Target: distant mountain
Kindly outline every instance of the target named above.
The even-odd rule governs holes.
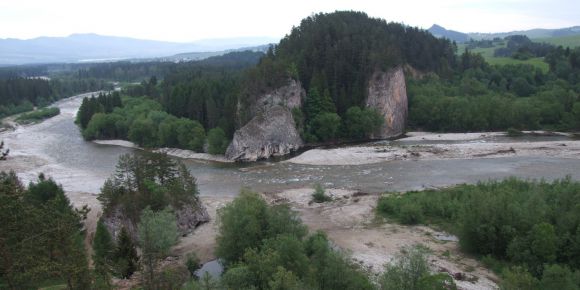
[[[499,33],[468,33],[469,37],[473,38],[475,40],[489,39],[498,38],[504,38],[508,36],[515,35],[524,35],[531,39],[542,38],[558,37],[569,36],[573,36],[580,35],[580,26],[575,26],[571,27],[556,29],[536,29],[516,31],[507,32]]]
[[[456,42],[461,43],[469,41],[470,38],[468,34],[452,30],[448,30],[443,27],[436,24],[435,24],[427,30],[436,37],[441,38],[446,38]]]
[[[0,64],[10,65],[41,63],[73,62],[144,58],[155,58],[183,53],[206,52],[223,51],[237,49],[244,47],[251,47],[278,42],[278,39],[263,37],[253,37],[201,40],[189,43],[182,43],[145,40],[125,37],[105,36],[94,34],[74,34],[67,37],[41,37],[28,40],[10,39],[0,39]]]
[[[182,53],[167,57],[156,58],[156,60],[167,61],[181,62],[182,61],[193,61],[206,59],[212,57],[225,55],[229,53],[246,51],[266,53],[271,44],[265,44],[257,46],[249,47],[244,47],[236,49],[232,49],[221,51],[199,52],[194,52]]]

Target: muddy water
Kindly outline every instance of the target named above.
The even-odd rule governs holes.
[[[446,186],[452,184],[516,176],[526,178],[544,178],[548,179],[561,178],[569,175],[576,179],[580,179],[580,160],[545,157],[506,157],[491,159],[459,160],[396,161],[365,165],[335,166],[316,166],[274,162],[261,162],[249,164],[225,164],[188,160],[184,161],[198,181],[202,195],[216,196],[237,194],[242,186],[261,191],[273,191],[283,189],[308,186],[318,182],[328,187],[337,187],[372,192],[397,191]],[[64,190],[97,193],[106,178],[113,172],[119,156],[135,150],[116,146],[100,145],[84,141],[73,121],[81,99],[77,97],[61,101],[55,105],[61,108],[61,115],[36,125],[20,127],[15,131],[0,133],[0,139],[4,140],[11,150],[11,156],[25,163],[17,172],[27,182],[40,172],[44,172],[63,185]],[[521,142],[545,141],[544,138],[526,137],[526,139],[510,139],[505,141]],[[412,144],[423,144],[419,141]]]

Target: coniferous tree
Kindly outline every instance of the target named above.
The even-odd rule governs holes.
[[[96,274],[98,275],[98,278],[102,280],[103,286],[110,287],[110,274],[113,268],[113,262],[115,247],[113,240],[102,220],[98,220],[97,226],[93,242],[93,260]]]
[[[136,248],[129,234],[125,228],[122,228],[119,234],[117,241],[117,246],[114,254],[115,266],[115,271],[117,276],[125,279],[130,278],[133,273],[138,269],[138,264],[139,258],[137,254]]]

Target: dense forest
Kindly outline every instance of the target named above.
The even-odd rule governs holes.
[[[308,95],[301,109],[295,109],[293,113],[299,132],[307,143],[325,142],[335,140],[365,140],[383,121],[377,112],[364,107],[368,78],[373,71],[406,64],[420,72],[417,78],[407,77],[410,113],[409,124],[411,129],[458,132],[518,129],[580,130],[579,74],[580,68],[580,49],[571,50],[547,45],[538,46],[517,37],[506,39],[510,48],[515,47],[543,55],[550,68],[548,72],[526,65],[489,65],[481,55],[467,51],[455,56],[455,45],[447,41],[436,39],[425,31],[368,17],[364,13],[338,12],[329,14],[317,14],[306,19],[276,46],[271,48],[266,55],[252,52],[238,52],[197,62],[167,66],[162,79],[153,76],[137,85],[128,86],[123,93],[133,97],[146,96],[157,103],[148,111],[167,112],[172,124],[178,119],[190,123],[187,128],[194,128],[200,138],[214,128],[215,136],[225,134],[225,139],[231,139],[234,131],[250,119],[248,108],[258,95],[285,84],[291,78],[300,80]],[[94,125],[100,124],[85,134],[86,138],[124,138],[149,147],[164,146],[201,151],[201,142],[192,145],[190,141],[178,141],[173,137],[164,138],[160,121],[144,115],[134,119],[130,113],[120,110],[115,114],[106,116],[98,115]],[[86,69],[89,77],[103,77],[115,70],[127,72],[150,66],[135,64],[135,68],[121,62],[116,68],[113,63]],[[129,137],[128,131],[132,124],[151,129],[154,133],[144,134],[144,141]],[[126,125],[117,124],[116,129],[103,129],[104,124],[117,123],[122,116]],[[178,126],[165,124],[166,129]]]
[[[480,183],[476,185],[462,185],[447,189],[408,193],[401,195],[395,193],[381,197],[377,209],[380,214],[406,224],[433,224],[444,228],[458,235],[461,248],[467,252],[479,255],[487,266],[503,274],[505,289],[580,289],[580,212],[578,208],[580,184],[568,178],[550,183],[542,181],[523,181],[512,178],[501,181],[492,181]]]
[[[92,79],[75,79],[69,78],[49,79],[41,77],[10,77],[6,78],[0,78],[0,118],[10,115],[32,110],[35,107],[42,107],[62,98],[71,96],[78,93],[101,90],[102,89],[110,89],[113,87],[102,80]]]
[[[284,84],[290,77],[299,80],[307,92],[307,101],[300,112],[295,112],[302,121],[301,135],[308,142],[325,141],[339,139],[365,139],[372,132],[375,122],[370,122],[370,132],[364,132],[362,136],[350,134],[347,123],[343,123],[348,111],[350,111],[364,108],[370,76],[378,70],[386,70],[398,65],[407,64],[419,69],[444,75],[451,73],[455,63],[455,46],[446,40],[436,38],[426,31],[369,17],[365,13],[346,11],[326,14],[322,13],[306,18],[261,59],[259,65],[247,74],[240,100],[242,108],[250,106],[260,94]],[[253,116],[244,115],[243,108],[240,116],[243,123]]]
[[[408,89],[410,114],[409,125],[414,129],[457,132],[476,131],[505,130],[509,128],[526,129],[580,130],[580,67],[579,63],[580,48],[573,50],[565,50],[561,48],[555,48],[545,57],[550,66],[550,71],[546,72],[529,65],[514,65],[492,66],[486,63],[481,55],[465,51],[459,58],[457,71],[454,77],[446,79],[436,75],[429,75],[421,79],[410,79]]]
[[[199,122],[206,131],[219,127],[229,139],[236,130],[254,116],[249,115],[249,108],[257,96],[284,84],[291,78],[300,80],[308,94],[302,109],[297,109],[293,112],[303,138],[308,142],[330,141],[339,139],[352,140],[365,139],[381,125],[382,120],[377,112],[364,107],[368,80],[375,70],[385,70],[396,65],[409,64],[425,70],[447,75],[452,71],[455,62],[454,47],[450,42],[438,39],[422,30],[368,17],[365,13],[351,12],[338,12],[329,14],[317,14],[306,19],[276,46],[271,48],[264,57],[262,53],[246,52],[232,53],[188,65],[178,65],[162,77],[162,81],[154,77],[126,89],[125,94],[135,97],[146,96],[160,103],[166,112],[178,118],[184,117]],[[88,69],[89,76],[93,77],[96,71],[102,71],[101,76],[111,73],[113,64],[110,68],[104,67]],[[322,38],[326,41],[312,41]]]
[[[85,231],[83,223],[89,208],[74,209],[62,188],[51,179],[41,174],[35,182],[31,182],[28,187],[24,187],[14,172],[0,172],[0,227],[1,236],[0,241],[0,289],[36,289],[45,285],[51,285],[54,281],[58,281],[69,289],[91,289],[91,278],[88,265],[88,260],[84,245]]]

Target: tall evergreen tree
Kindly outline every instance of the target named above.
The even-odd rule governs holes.
[[[126,229],[123,227],[120,232],[117,241],[117,246],[114,254],[115,268],[116,275],[121,278],[130,278],[133,273],[138,269],[138,265],[139,257],[138,257],[135,245]]]
[[[95,271],[99,277],[98,278],[102,280],[103,286],[110,287],[110,274],[113,268],[113,262],[115,247],[113,240],[102,220],[99,220],[97,224],[95,235],[93,241],[93,260]]]

